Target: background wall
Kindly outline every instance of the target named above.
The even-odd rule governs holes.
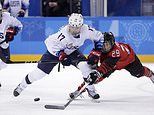
[[[85,23],[103,32],[106,31],[112,31],[116,37],[116,41],[128,43],[134,48],[135,52],[139,55],[151,56],[154,55],[154,49],[153,51],[154,41],[154,37],[153,39],[154,33],[153,34],[154,26],[154,17],[112,17],[108,18],[100,17],[85,17]],[[50,17],[46,18],[40,17],[34,18],[30,17],[32,18],[19,18],[19,19],[23,24],[24,26],[23,30],[20,34],[16,36],[15,40],[11,43],[10,48],[11,46],[11,54],[13,54],[12,58],[16,60],[20,59],[28,55],[33,55],[36,60],[39,57],[35,57],[37,55],[41,56],[40,55],[46,51],[46,47],[45,46],[44,41],[48,36],[49,35],[54,33],[58,31],[59,28],[65,24],[67,24],[67,18],[63,17],[60,18],[56,17]],[[92,49],[93,45],[90,41],[86,41],[85,46],[81,47],[84,54],[87,55],[91,49]],[[147,61],[154,61],[154,59],[150,57]]]
[[[41,8],[41,1],[43,0],[28,0],[30,1],[29,12],[29,16],[41,16],[42,9]]]

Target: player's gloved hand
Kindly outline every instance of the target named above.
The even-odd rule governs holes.
[[[65,52],[61,52],[59,56],[59,60],[61,61],[62,65],[66,66],[70,66],[71,62],[70,57],[69,59]]]
[[[89,83],[89,85],[91,85],[97,83],[98,83],[99,79],[104,75],[97,70],[93,70],[88,76],[87,78],[84,78],[85,82]]]
[[[6,34],[5,38],[6,42],[9,42],[14,40],[14,37],[17,33],[16,29],[14,27],[10,27],[6,30]]]
[[[97,64],[101,55],[101,52],[93,49],[90,53],[88,57],[88,64],[92,65]]]
[[[25,12],[22,8],[18,13],[18,17],[24,17],[25,16]]]

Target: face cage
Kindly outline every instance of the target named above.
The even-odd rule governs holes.
[[[105,53],[109,52],[112,48],[113,47],[113,43],[110,41],[106,41],[108,42],[104,42],[102,48],[102,52]]]
[[[78,36],[80,33],[81,27],[73,27],[69,25],[69,32],[74,36]]]

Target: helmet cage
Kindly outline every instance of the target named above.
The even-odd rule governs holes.
[[[104,40],[102,48],[102,52],[104,52],[105,53],[110,51],[115,43],[115,39],[112,33],[111,32],[107,33],[109,32],[105,32],[104,35]]]
[[[69,26],[69,30],[72,35],[75,36],[79,35],[81,28],[83,24],[83,16],[82,15],[77,13],[75,13],[71,14],[71,16],[69,18],[68,22]]]
[[[74,36],[78,36],[80,32],[81,28],[82,27],[73,27],[69,25],[69,32]]]

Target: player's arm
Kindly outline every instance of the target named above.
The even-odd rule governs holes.
[[[18,31],[18,28],[16,27],[10,27],[6,30],[5,41],[8,42],[13,41],[14,40],[14,36],[17,35]]]
[[[21,31],[23,26],[20,21],[16,18],[12,16],[11,17],[9,13],[6,13],[8,21],[8,26],[9,26],[6,31],[5,40],[7,42],[13,41],[14,40],[14,36],[18,34],[19,31]]]
[[[107,59],[103,61],[99,67],[94,70],[92,70],[92,71],[86,79],[84,79],[87,83],[92,84],[97,83],[103,80],[106,76],[103,75],[106,74],[111,71],[114,70],[114,67],[119,59],[121,59],[119,57],[115,58],[111,57],[107,57],[109,58],[105,58]]]
[[[89,38],[93,41],[94,45],[94,47],[92,51],[90,53],[88,57],[88,64],[92,65],[97,64],[99,60],[101,55],[101,51],[103,43],[103,34],[101,32],[97,31],[93,28],[89,26],[88,27],[88,32]]]
[[[3,7],[3,9],[7,10],[9,7],[9,0],[4,0]]]
[[[47,45],[47,50],[53,55],[59,58],[59,59],[62,63],[62,65],[69,66],[71,62],[68,57],[66,53],[65,54],[64,49],[66,48],[65,44],[66,45],[65,41],[66,37],[66,35],[60,31],[54,34],[49,36],[45,41],[46,47]]]
[[[90,26],[87,27],[88,33],[87,32],[88,38],[90,38],[94,43],[94,45],[95,49],[99,49],[102,48],[103,43],[104,39],[104,37],[102,33],[102,32],[96,30]]]
[[[16,35],[21,31],[22,31],[23,26],[21,22],[16,18],[10,15],[9,14],[7,20],[8,18],[8,27],[9,25],[8,29],[11,28],[12,28],[13,32],[14,30],[13,34]]]
[[[29,7],[29,0],[22,0],[22,9],[26,11]]]
[[[103,74],[105,74],[110,71],[113,70],[116,64],[120,58],[121,57],[114,57],[110,56],[106,58],[97,69],[96,67],[96,71],[97,70]]]
[[[101,49],[104,41],[104,37],[102,33],[103,32],[98,31],[93,28],[89,26],[88,27],[88,33],[89,37],[94,43],[94,48],[98,50]]]
[[[16,18],[12,16],[11,15],[8,19],[9,21],[9,25],[12,27],[14,27],[17,33],[22,30],[23,26],[21,22]]]
[[[29,0],[22,0],[22,6],[19,12],[18,13],[18,17],[24,17],[26,13],[27,9],[28,11],[29,5]]]

